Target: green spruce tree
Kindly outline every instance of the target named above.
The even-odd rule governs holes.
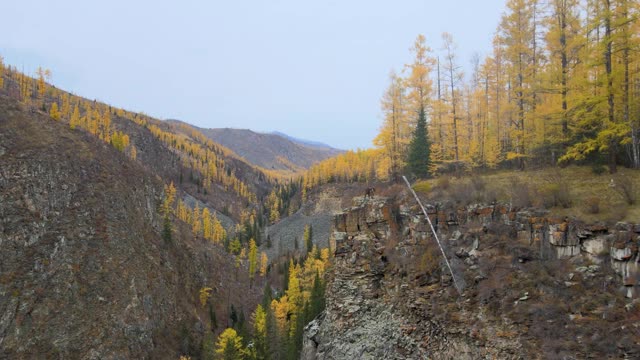
[[[312,225],[309,224],[305,226],[303,237],[304,237],[305,246],[306,250],[306,254],[310,253],[313,247],[313,242]]]
[[[312,320],[319,314],[324,310],[324,288],[318,272],[316,272],[311,293],[310,300],[310,320]]]
[[[416,127],[413,133],[413,137],[410,144],[407,163],[410,171],[416,176],[420,178],[426,178],[428,174],[430,155],[430,145],[427,130],[425,108],[420,108],[419,115]]]

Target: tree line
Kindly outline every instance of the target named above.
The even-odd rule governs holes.
[[[304,176],[304,191],[319,184],[335,181],[364,181],[393,179],[405,171],[421,177],[451,172],[467,172],[485,169],[505,168],[518,169],[574,163],[599,167],[605,166],[614,174],[619,165],[640,169],[640,4],[631,0],[509,0],[493,39],[491,53],[485,57],[472,56],[472,72],[465,77],[453,35],[443,32],[438,52],[432,49],[423,35],[419,35],[411,48],[413,59],[400,73],[391,72],[388,85],[381,99],[383,122],[372,149],[350,152],[315,166]]]

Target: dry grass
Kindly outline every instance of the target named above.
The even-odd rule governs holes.
[[[490,194],[500,202],[523,206],[526,199],[521,199],[527,195],[531,200],[531,205],[549,208],[553,216],[575,216],[585,221],[607,220],[612,222],[619,221],[637,222],[640,217],[640,206],[636,203],[629,205],[629,197],[639,198],[640,194],[640,171],[622,168],[615,175],[605,174],[595,175],[590,167],[571,166],[563,169],[554,168],[526,171],[499,171],[489,174],[468,176],[457,178],[447,178],[446,187],[441,188],[442,180],[438,178],[429,180],[432,189],[436,191],[442,191],[442,195],[455,197],[457,194],[449,194],[451,189],[460,189],[460,186],[471,185],[480,181],[483,183],[482,192]],[[599,198],[599,208],[596,214],[588,203],[592,198]],[[474,198],[467,201],[473,202]]]

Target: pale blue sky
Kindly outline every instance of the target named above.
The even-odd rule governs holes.
[[[458,45],[460,61],[468,70],[471,56],[475,51],[483,55],[490,51],[492,38],[504,7],[504,0],[451,0],[447,1],[409,0],[307,1],[303,0],[205,1],[145,1],[123,0],[94,1],[48,0],[19,0],[2,4],[0,27],[0,53],[6,62],[32,72],[39,64],[52,70],[54,84],[77,94],[162,118],[177,118],[202,127],[231,127],[267,131],[278,130],[294,136],[320,141],[342,148],[369,147],[381,123],[379,100],[386,86],[390,69],[400,70],[412,58],[408,50],[418,33],[423,33],[434,50],[441,49],[441,32],[450,31]]]

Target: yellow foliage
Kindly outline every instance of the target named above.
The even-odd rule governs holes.
[[[213,226],[211,216],[209,209],[205,207],[202,212],[203,237],[209,240],[213,240]]]
[[[325,265],[325,267],[329,265],[330,253],[328,248],[323,248],[321,251],[321,259]]]
[[[131,145],[129,149],[129,156],[132,160],[136,160],[137,156],[137,150],[135,146]]]
[[[45,94],[46,89],[46,85],[45,81],[49,79],[51,75],[51,74],[50,70],[46,69],[41,68],[43,67],[38,67],[37,71],[36,72],[38,76],[38,94],[40,99],[43,99]]]
[[[213,241],[216,243],[220,243],[220,242],[227,237],[226,231],[219,220],[218,219],[215,213],[214,212],[213,219]]]
[[[379,133],[373,141],[374,145],[382,151],[376,167],[377,171],[377,178],[384,179],[398,175],[405,165],[405,160],[411,137],[411,131],[407,113],[406,91],[403,79],[392,72],[390,75],[390,84],[383,96],[381,103],[384,119]]]
[[[226,328],[220,335],[216,344],[216,349],[215,351],[219,358],[223,358],[224,353],[225,355],[225,350],[232,352],[228,355],[234,356],[234,359],[243,359],[242,337],[238,336],[237,332],[231,328]]]
[[[208,287],[204,287],[200,289],[199,294],[199,300],[202,307],[204,308],[211,297],[212,288]]]
[[[268,266],[268,257],[266,253],[264,252],[261,253],[260,268],[260,275],[264,277],[265,275],[266,277]]]
[[[190,211],[189,209],[184,202],[180,199],[179,199],[177,204],[176,213],[177,217],[182,221],[188,223],[189,223],[189,217]]]
[[[73,112],[71,116],[69,124],[71,129],[75,129],[76,127],[80,125],[80,115],[78,105],[76,104],[74,108]]]
[[[354,182],[358,181],[363,182],[376,180],[376,169],[381,158],[382,152],[378,149],[368,149],[366,150],[348,151],[335,157],[327,159],[311,167],[307,172],[303,178],[303,192],[305,193],[310,189],[323,184],[339,181],[344,182]],[[386,174],[384,178],[377,178],[380,180],[386,180]]]
[[[258,262],[257,255],[257,247],[256,243],[254,239],[250,239],[249,246],[249,275],[252,280],[254,276],[257,269],[257,260]]]
[[[290,311],[290,306],[288,297],[286,294],[278,300],[272,300],[271,305],[272,310],[278,326],[281,331],[284,331],[287,327],[288,315]]]
[[[50,113],[50,117],[54,120],[59,121],[60,119],[60,113],[59,111],[57,102],[53,102],[51,106]]]
[[[196,204],[193,210],[191,218],[192,231],[194,235],[194,236],[198,236],[200,232],[202,227],[201,214],[200,209],[198,204],[196,202]]]
[[[175,200],[176,194],[176,189],[172,181],[169,185],[165,185],[165,198],[163,202],[163,210],[164,214],[168,216],[171,212],[172,207]]]
[[[426,194],[430,192],[431,188],[431,186],[429,182],[427,181],[419,181],[413,185],[413,189],[418,193],[421,193]]]
[[[115,131],[112,136],[111,139],[111,144],[118,150],[122,152],[124,152],[127,147],[129,147],[129,136],[123,132]]]

